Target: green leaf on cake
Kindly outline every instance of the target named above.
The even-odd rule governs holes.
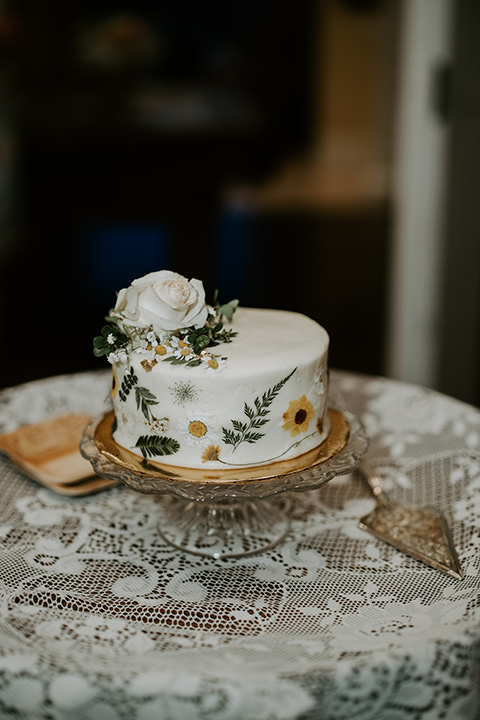
[[[203,327],[190,329],[187,335],[188,341],[191,345],[195,354],[199,356],[205,348],[218,346],[221,343],[230,343],[237,333],[231,329],[225,330],[223,324],[220,319],[223,315],[231,322],[234,313],[238,305],[238,300],[234,300],[216,309],[218,313],[213,320],[209,320]],[[188,366],[192,366],[189,362]]]
[[[244,413],[247,419],[247,423],[237,420],[231,420],[233,430],[222,427],[223,437],[224,444],[232,445],[234,451],[242,442],[254,443],[261,439],[265,433],[256,432],[252,432],[263,427],[269,420],[268,416],[270,412],[269,408],[276,397],[285,384],[292,376],[296,372],[296,367],[292,372],[267,391],[260,397],[255,398],[254,403],[254,408],[244,402]]]
[[[134,388],[137,382],[138,382],[138,378],[134,372],[132,366],[127,373],[126,371],[120,386],[119,393],[119,397],[124,403],[132,388]]]
[[[163,358],[163,362],[167,362],[173,365],[183,365],[185,364],[185,360],[183,357],[179,358],[178,358],[174,356],[170,356],[170,357]]]
[[[223,432],[223,439],[226,444],[235,445],[238,437],[236,433],[235,433],[231,430],[224,428],[222,428]]]
[[[211,337],[207,334],[201,334],[195,339],[194,348],[196,354],[200,354],[201,351],[207,347],[208,347],[211,342]]]
[[[147,435],[139,437],[135,445],[135,447],[139,448],[144,458],[169,455],[176,453],[180,449],[180,445],[177,440],[165,436]]]
[[[261,433],[255,433],[247,432],[244,437],[243,440],[244,442],[253,443],[260,439],[265,435]]]
[[[135,393],[137,410],[140,409],[147,420],[152,420],[153,415],[150,409],[150,405],[157,405],[159,404],[154,394],[150,392],[147,388],[139,386],[134,386]]]
[[[241,433],[242,433],[246,432],[248,428],[248,424],[235,420],[231,420],[232,424],[235,430]]]
[[[93,339],[93,352],[96,357],[107,355],[123,347],[129,338],[120,330],[116,324],[111,323],[102,327],[101,334]]]
[[[233,316],[238,307],[239,303],[239,299],[234,299],[228,303],[221,305],[218,309],[220,316],[224,316],[227,318],[228,322],[232,322]]]

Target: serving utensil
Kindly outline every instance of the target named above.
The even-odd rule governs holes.
[[[359,520],[359,527],[408,555],[456,579],[463,579],[463,574],[446,519],[442,513],[433,509],[408,506],[389,499],[383,488],[383,483],[377,472],[365,460],[358,465],[358,470],[367,482],[377,502],[375,508]]]

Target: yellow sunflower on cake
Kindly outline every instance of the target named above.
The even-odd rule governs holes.
[[[284,422],[282,428],[289,432],[292,437],[295,437],[301,433],[307,431],[309,423],[313,416],[314,410],[311,402],[307,400],[305,394],[296,400],[290,401],[288,410],[283,414]]]
[[[115,371],[113,367],[112,368],[112,374],[113,372],[111,391],[111,395],[114,399],[118,391],[119,387],[119,383],[118,378]]]

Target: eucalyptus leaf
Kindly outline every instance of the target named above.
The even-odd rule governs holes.
[[[113,334],[115,337],[118,332],[118,328],[114,326],[110,325],[106,325],[102,327],[101,334],[106,338],[109,334]]]
[[[233,316],[239,304],[239,299],[235,299],[219,307],[219,314],[225,316],[229,322],[232,322]]]

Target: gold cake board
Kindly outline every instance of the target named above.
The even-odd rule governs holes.
[[[346,446],[350,433],[350,427],[344,413],[329,407],[330,431],[326,439],[317,447],[293,459],[277,461],[269,464],[225,469],[199,468],[188,468],[178,467],[143,458],[117,444],[113,438],[112,427],[114,412],[110,411],[99,422],[94,431],[94,441],[99,451],[110,460],[122,467],[138,475],[165,480],[183,481],[202,484],[237,483],[245,484],[249,482],[272,479],[290,475],[314,468],[331,460]]]

